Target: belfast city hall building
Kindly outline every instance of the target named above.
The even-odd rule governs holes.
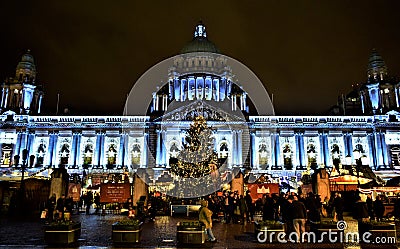
[[[0,97],[0,175],[2,182],[21,179],[21,166],[25,166],[26,177],[48,178],[54,168],[65,167],[70,175],[89,177],[89,184],[94,185],[106,182],[131,181],[134,173],[144,176],[151,187],[163,189],[174,176],[170,171],[171,161],[185,150],[184,144],[190,127],[196,117],[203,117],[212,131],[213,148],[219,160],[224,165],[219,168],[221,178],[233,178],[232,174],[241,172],[245,179],[264,177],[267,181],[297,187],[303,175],[325,167],[331,174],[346,170],[346,166],[362,165],[385,181],[400,174],[400,83],[394,81],[388,75],[384,61],[376,51],[372,52],[368,66],[366,81],[347,95],[339,98],[339,103],[328,116],[275,116],[274,109],[268,93],[254,73],[238,61],[220,53],[219,49],[208,39],[205,27],[201,22],[195,28],[194,37],[178,54],[155,65],[139,78],[127,98],[123,116],[41,116],[42,91],[36,81],[36,70],[33,57],[30,52],[24,54],[16,69],[16,75],[2,82]],[[22,154],[26,148],[27,155]]]

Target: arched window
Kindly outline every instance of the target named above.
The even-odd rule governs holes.
[[[220,147],[218,153],[218,158],[227,158],[229,154],[229,150],[227,142],[222,142],[220,145]]]
[[[265,165],[268,163],[268,158],[267,145],[265,143],[261,143],[259,146],[258,152],[259,156],[259,164],[260,166]]]
[[[400,166],[400,148],[398,146],[394,146],[390,148],[390,150],[392,166]]]
[[[317,167],[317,163],[316,159],[317,155],[315,145],[311,143],[307,145],[307,166],[313,169],[316,169]]]
[[[177,142],[173,141],[175,142],[172,142],[170,147],[169,152],[171,158],[177,158],[180,151],[179,146],[178,148]]]
[[[292,161],[292,157],[293,153],[290,144],[284,144],[282,152],[283,152],[284,164],[285,169],[290,170],[292,169],[293,165]]]
[[[90,143],[90,142],[85,145],[83,155],[83,164],[86,165],[92,165],[93,155],[93,151],[94,151],[93,147],[93,143]]]
[[[1,149],[2,150],[1,155],[1,165],[8,166],[10,166],[11,161],[11,157],[13,146],[10,144],[2,144]]]
[[[141,157],[141,149],[140,144],[136,143],[137,144],[133,144],[131,152],[132,158],[132,165],[136,166],[140,165]]]
[[[64,143],[61,147],[60,154],[60,164],[63,165],[67,165],[69,160],[70,152],[69,144],[68,143]]]
[[[340,157],[341,159],[341,153],[340,148],[338,144],[333,144],[331,147],[332,163],[335,167],[335,168],[339,173],[339,165],[341,162]]]
[[[41,139],[40,143],[37,150],[37,159],[36,164],[39,165],[43,165],[44,161],[44,156],[46,152],[46,145],[43,139]]]
[[[107,164],[110,165],[115,165],[116,163],[117,154],[116,145],[114,144],[110,144],[108,149],[107,152]]]

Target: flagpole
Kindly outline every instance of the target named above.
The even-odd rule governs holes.
[[[56,111],[56,115],[58,115],[59,107],[59,103],[60,95],[58,92],[57,96],[57,100]]]

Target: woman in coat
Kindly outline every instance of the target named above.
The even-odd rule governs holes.
[[[205,226],[208,237],[210,242],[216,242],[216,239],[213,234],[212,229],[212,212],[209,208],[208,210],[208,202],[205,200],[201,200],[201,206],[199,214],[199,221],[203,223]]]

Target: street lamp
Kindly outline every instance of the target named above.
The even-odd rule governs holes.
[[[357,149],[353,151],[353,153],[356,163],[357,180],[358,189],[359,188],[360,188],[359,172],[361,168],[362,164],[361,157],[362,156],[361,152]]]

